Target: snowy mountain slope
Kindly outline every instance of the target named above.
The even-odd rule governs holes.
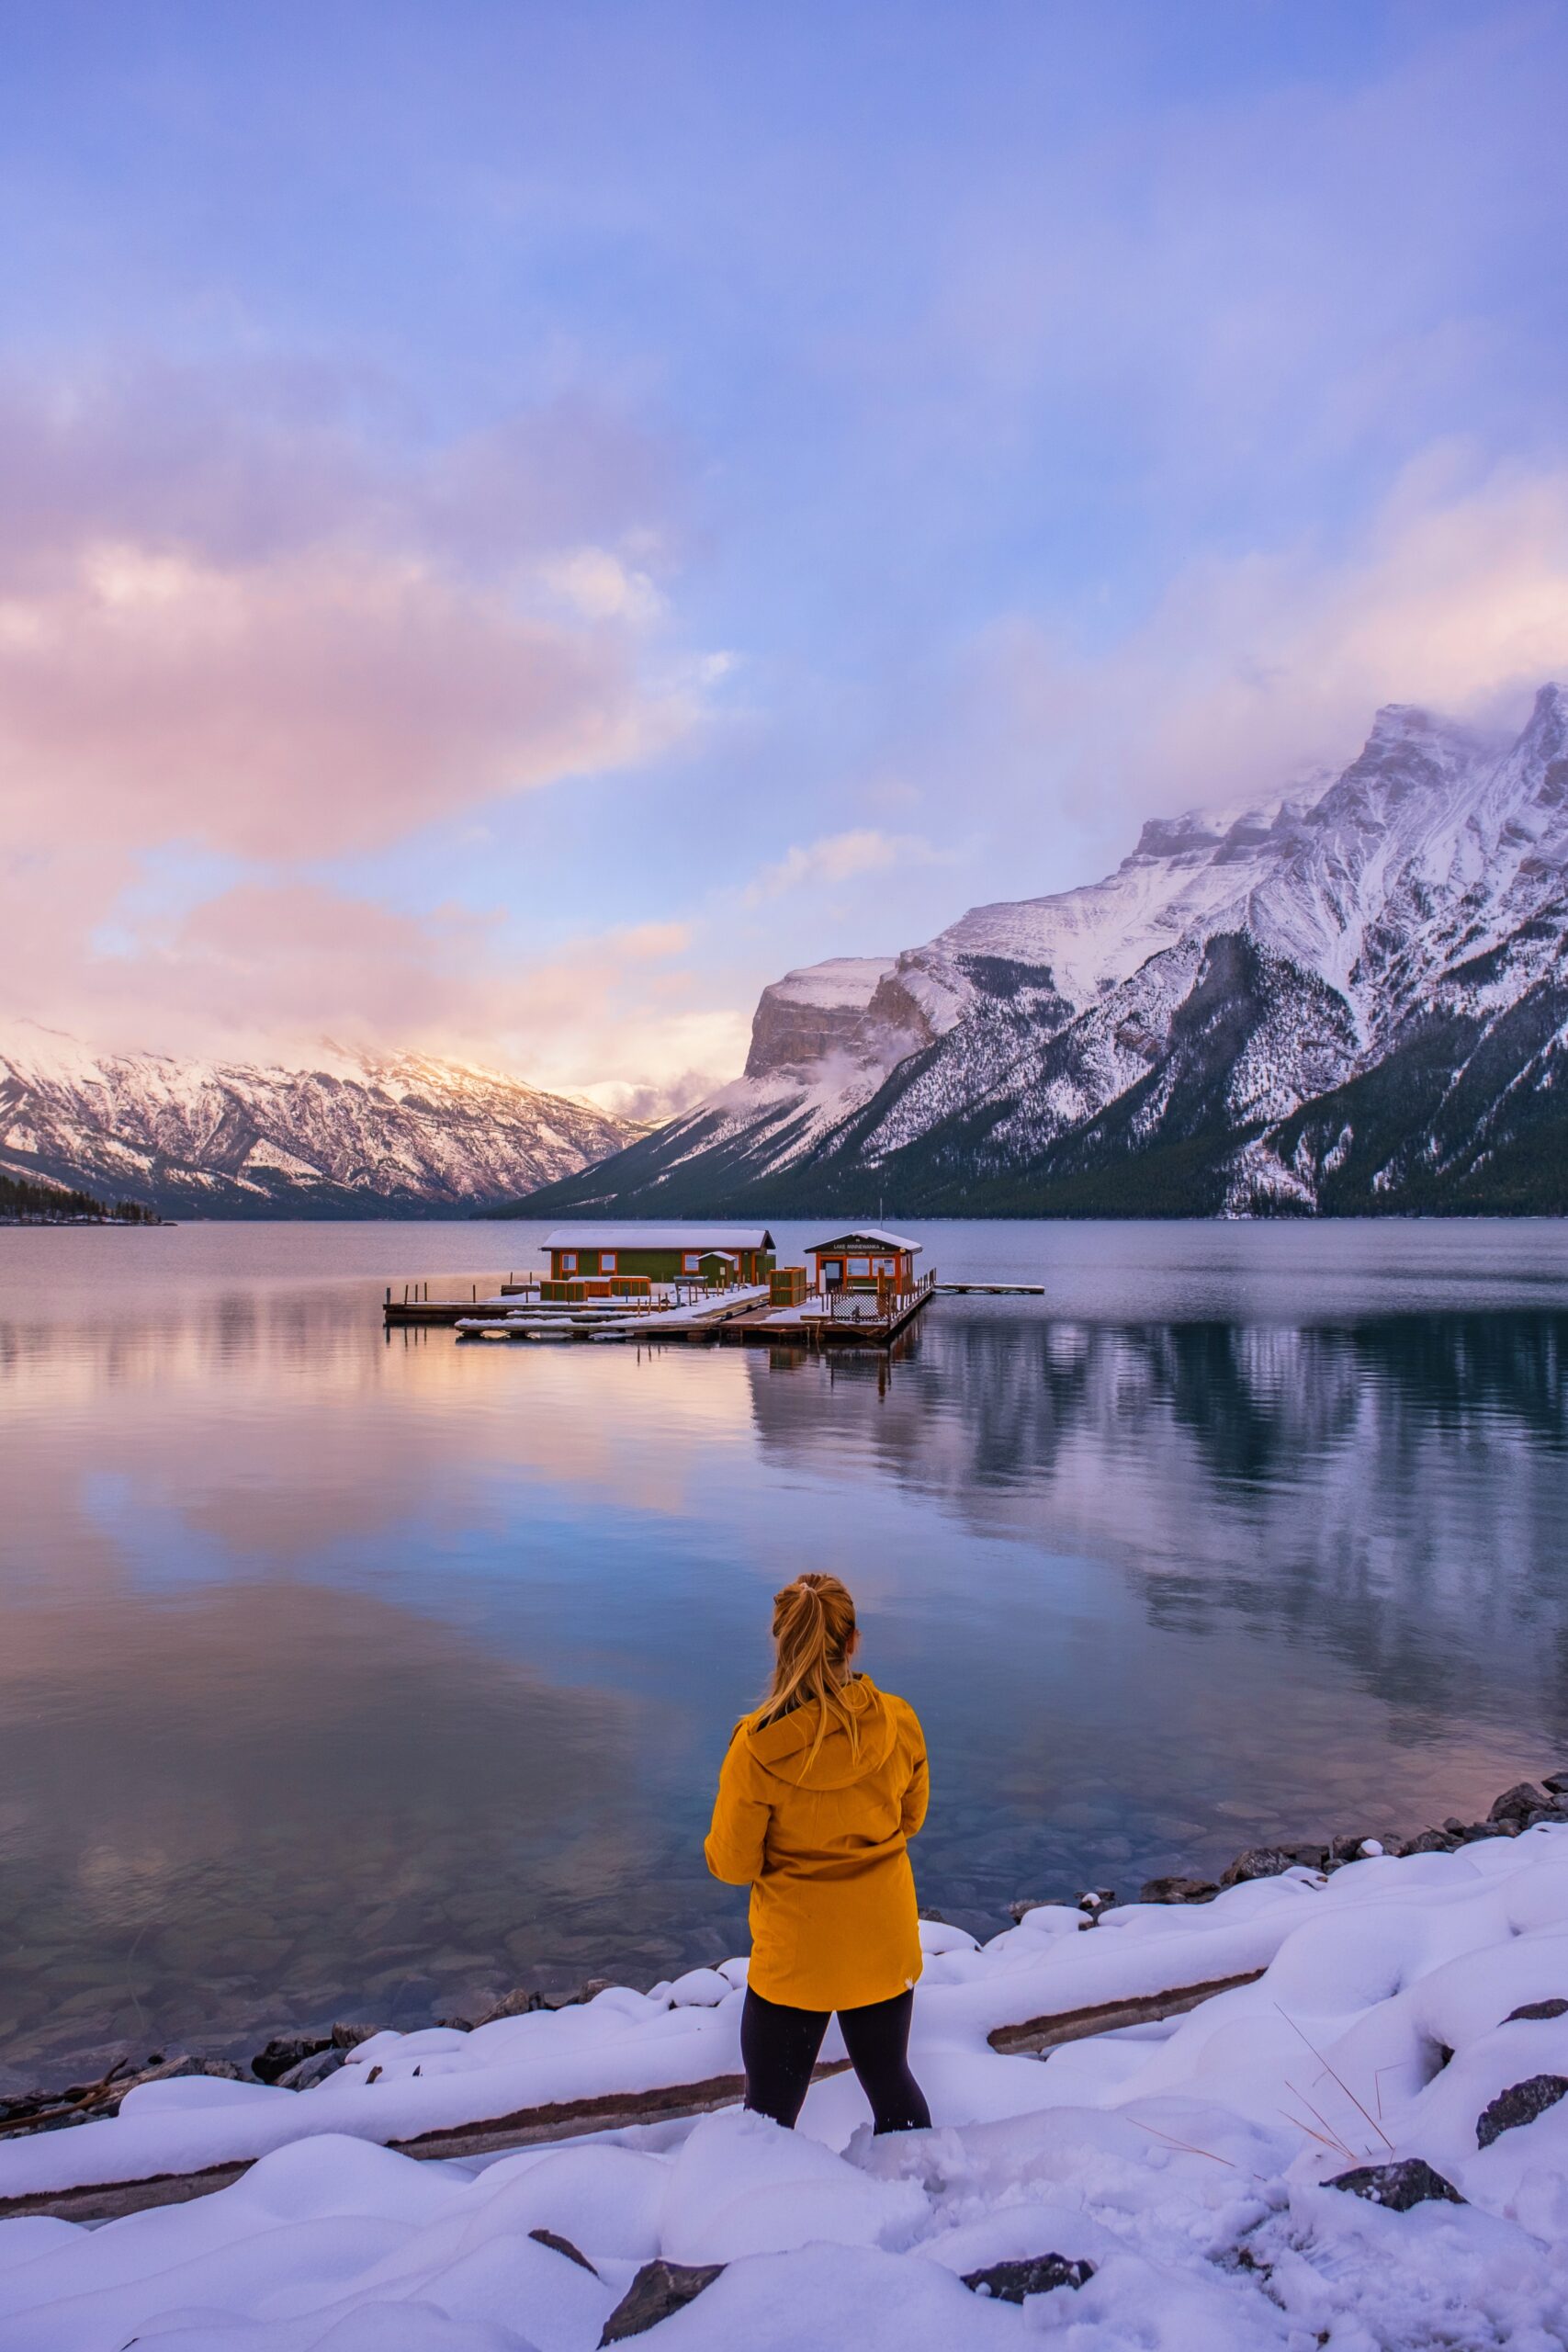
[[[540,1205],[784,1212],[861,1208],[874,1198],[905,1214],[1224,1214],[1568,1208],[1564,1060],[1568,1048],[1568,690],[1546,685],[1517,741],[1504,744],[1408,706],[1383,708],[1350,766],[1250,806],[1153,821],[1114,875],[1077,891],[973,910],[934,940],[884,965],[837,965],[790,974],[788,1043],[765,990],[747,1075],[683,1119],[551,1193]],[[862,974],[853,1015],[837,1012],[847,970]]]
[[[633,1124],[503,1076],[413,1054],[357,1053],[330,1046],[310,1070],[184,1061],[161,1055],[97,1055],[73,1039],[23,1022],[0,1036],[0,1170],[19,1176],[67,1182],[148,1204],[166,1215],[229,1216],[425,1214],[489,1203],[580,1170],[642,1132]]]

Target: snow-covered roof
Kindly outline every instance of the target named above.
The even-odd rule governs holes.
[[[808,1253],[815,1255],[827,1251],[863,1245],[913,1254],[920,1253],[923,1246],[917,1240],[877,1227],[865,1227],[854,1228],[825,1240],[807,1245]]]
[[[541,1247],[547,1250],[773,1250],[773,1238],[765,1227],[692,1225],[688,1226],[626,1225],[585,1225],[558,1227],[546,1236]]]

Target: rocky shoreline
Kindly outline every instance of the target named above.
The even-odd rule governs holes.
[[[96,2082],[0,2097],[0,2139],[68,2128],[114,2117],[128,2092],[146,2084],[197,2075],[308,2092],[345,2064],[349,2052],[381,2029],[373,2024],[336,2021],[324,2032],[303,2030],[272,2036],[246,2066],[232,2058],[155,2050],[139,2066],[123,2058]],[[1516,1784],[1496,1797],[1484,1820],[1465,1821],[1454,1815],[1405,1839],[1341,1832],[1320,1843],[1244,1847],[1214,1881],[1173,1873],[1145,1881],[1134,1900],[1143,1905],[1206,1905],[1230,1887],[1302,1869],[1325,1877],[1357,1860],[1450,1852],[1477,1840],[1517,1837],[1537,1825],[1568,1826],[1568,1766]],[[476,2018],[446,2017],[434,2023],[466,2032],[507,2018],[585,2005],[609,1987],[610,1979],[593,1976],[560,2000],[523,1985],[508,1991]],[[1082,1891],[1076,1899],[1086,1930],[1122,1899],[1112,1886]],[[1061,1897],[1021,1897],[1009,1906],[1014,1923]],[[942,1913],[924,1907],[921,1918],[940,1922]]]

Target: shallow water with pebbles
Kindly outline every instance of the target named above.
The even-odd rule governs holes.
[[[922,1900],[976,1928],[995,1928],[1009,1900],[1221,1865],[1241,1844],[1421,1826],[1567,1756],[1568,1228],[1549,1223],[1235,1227],[972,1224],[917,1227],[940,1276],[1043,1282],[1043,1298],[939,1298],[892,1361],[729,1348],[471,1349],[442,1331],[381,1332],[383,1282],[488,1279],[533,1255],[532,1228],[448,1224],[0,1233],[0,2035],[7,2083],[59,2079],[172,2043],[244,2056],[274,2030],[353,2017],[405,2026],[474,2008],[518,1981],[559,1996],[589,1973],[642,1984],[744,1947],[743,1899],[706,1880],[699,1846],[722,1742],[761,1677],[768,1595],[803,1565],[831,1566],[858,1594],[871,1670],[920,1708],[932,1747],[933,1809],[916,1857]],[[778,1227],[784,1261],[808,1231]]]

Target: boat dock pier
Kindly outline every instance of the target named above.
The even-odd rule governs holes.
[[[940,1283],[934,1285],[940,1295],[1021,1295],[1042,1296],[1046,1295],[1046,1286],[1042,1283],[1003,1283],[973,1281]]]
[[[1043,1283],[993,1281],[938,1281],[933,1270],[917,1277],[912,1267],[919,1242],[876,1227],[859,1227],[808,1248],[814,1266],[773,1271],[772,1236],[763,1228],[566,1227],[547,1238],[550,1272],[514,1272],[492,1283],[479,1277],[435,1293],[425,1279],[385,1288],[384,1328],[444,1326],[463,1341],[671,1340],[818,1348],[891,1347],[936,1295],[1042,1296]]]
[[[770,1305],[737,1317],[718,1336],[728,1343],[760,1341],[769,1345],[792,1344],[812,1347],[888,1346],[916,1320],[937,1289],[934,1274],[929,1273],[905,1289],[877,1293],[841,1291],[810,1296],[795,1306],[783,1309]]]
[[[390,1284],[386,1288],[383,1311],[385,1327],[413,1325],[454,1326],[460,1317],[504,1313],[522,1291],[513,1276],[485,1287],[485,1295],[478,1280],[470,1283],[470,1298],[438,1295],[432,1298],[428,1280],[401,1284],[400,1297]]]
[[[902,1291],[875,1293],[835,1292],[781,1307],[762,1284],[715,1288],[693,1283],[645,1299],[592,1297],[567,1301],[544,1297],[539,1278],[512,1279],[492,1288],[471,1280],[468,1296],[434,1295],[424,1280],[385,1289],[383,1328],[434,1327],[451,1328],[459,1342],[624,1341],[748,1342],[804,1347],[887,1346],[911,1325],[936,1290],[934,1276],[929,1274]]]
[[[471,1281],[468,1297],[431,1295],[428,1282],[403,1284],[400,1297],[388,1285],[383,1303],[384,1328],[444,1326],[454,1329],[459,1340],[691,1339],[710,1337],[719,1325],[767,1305],[768,1292],[759,1284],[716,1289],[698,1283],[672,1286],[668,1294],[650,1297],[559,1299],[544,1296],[540,1276],[513,1277],[491,1289]]]

